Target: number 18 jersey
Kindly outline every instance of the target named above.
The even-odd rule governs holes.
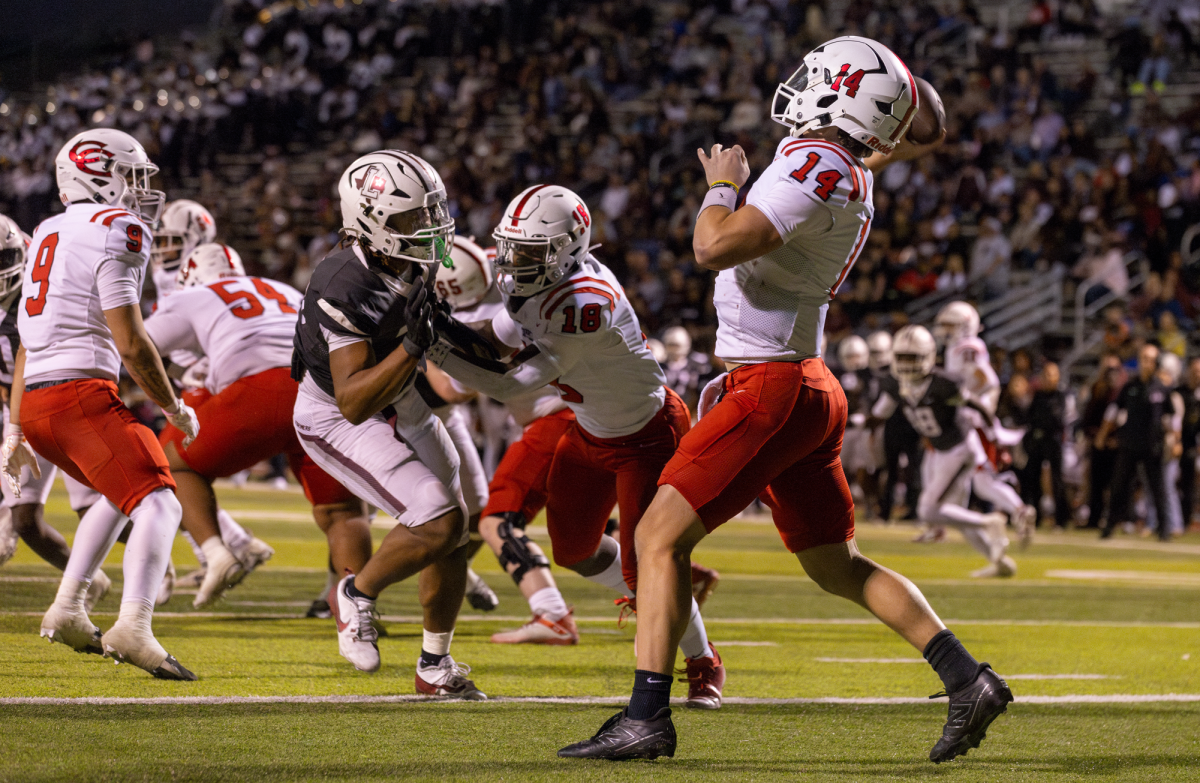
[[[719,320],[716,353],[722,360],[743,363],[798,360],[820,356],[821,336],[828,304],[864,246],[873,213],[872,176],[844,147],[825,140],[785,138],[777,149],[775,160],[750,189],[745,203],[761,211],[777,230],[784,245],[757,259],[719,272],[715,286],[714,301]]]
[[[23,277],[22,300],[18,307],[18,329],[26,351],[25,382],[30,383],[93,377],[117,381],[121,362],[103,311],[138,303],[152,239],[149,229],[139,218],[123,208],[92,204],[71,204],[64,213],[42,221],[33,234]],[[129,282],[121,296],[102,295],[97,280],[102,265],[111,265],[106,271]]]
[[[176,291],[160,301],[157,311],[146,322],[146,330],[162,354],[183,349],[201,353],[209,357],[210,367],[204,386],[216,395],[239,379],[275,368],[291,366],[294,336],[302,295],[289,285],[250,276],[221,278],[206,286],[198,286]]]

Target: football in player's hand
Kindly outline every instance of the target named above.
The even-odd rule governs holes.
[[[915,77],[919,103],[916,116],[912,120],[907,135],[907,139],[916,144],[928,144],[938,141],[941,137],[945,124],[945,111],[941,98],[931,84],[922,78]]]

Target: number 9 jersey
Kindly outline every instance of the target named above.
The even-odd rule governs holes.
[[[775,160],[751,187],[745,203],[758,209],[773,224],[784,245],[755,260],[719,272],[713,297],[719,319],[716,353],[722,360],[748,364],[775,361],[795,361],[818,356],[827,306],[864,246],[873,213],[872,176],[844,147],[825,140],[785,138],[777,149]]]
[[[92,377],[116,382],[122,365],[103,311],[138,304],[152,241],[150,230],[142,220],[124,208],[83,203],[68,205],[66,212],[43,221],[33,234],[25,270],[18,323],[22,343],[26,350],[25,383],[56,381]]]

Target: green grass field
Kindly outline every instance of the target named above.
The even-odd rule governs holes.
[[[210,612],[193,611],[190,595],[178,594],[156,615],[155,630],[166,647],[201,678],[195,683],[157,682],[141,671],[38,639],[39,618],[54,596],[58,574],[22,547],[0,574],[0,780],[374,780],[378,779],[587,780],[807,779],[812,780],[1197,780],[1200,757],[1200,541],[1195,533],[1167,546],[1123,536],[1103,545],[1091,535],[1044,536],[1018,558],[1021,572],[1012,580],[983,582],[966,577],[982,561],[952,533],[950,544],[914,545],[911,527],[863,527],[858,533],[862,551],[913,578],[966,646],[1005,675],[1018,700],[992,727],[984,746],[952,764],[935,766],[925,759],[945,717],[945,702],[924,699],[942,686],[920,655],[859,608],[815,589],[766,523],[732,522],[701,545],[696,559],[723,572],[721,585],[705,608],[710,633],[728,665],[727,704],[719,713],[676,712],[680,741],[676,759],[619,765],[559,760],[554,750],[591,734],[627,695],[633,668],[633,625],[618,629],[611,595],[588,581],[554,569],[581,622],[582,642],[575,648],[503,647],[488,643],[490,633],[525,621],[526,604],[485,549],[474,564],[502,598],[493,616],[464,612],[452,651],[495,702],[473,704],[408,702],[421,636],[414,585],[395,585],[379,601],[391,634],[380,642],[384,667],[373,676],[357,672],[339,656],[332,622],[302,618],[323,583],[324,543],[298,493],[221,488],[222,505],[276,548],[277,555]],[[106,567],[115,587],[92,615],[101,627],[111,625],[120,600],[120,544]],[[75,525],[60,486],[52,497],[47,518],[65,532]],[[181,575],[195,565],[190,550],[180,538],[174,553]],[[544,529],[530,529],[545,547]]]

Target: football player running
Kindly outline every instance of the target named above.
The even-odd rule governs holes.
[[[987,346],[978,336],[982,326],[978,313],[968,302],[956,301],[945,305],[936,316],[933,335],[944,350],[944,368],[948,377],[957,383],[966,397],[977,402],[993,419],[978,425],[986,459],[972,477],[972,489],[977,496],[1008,516],[1024,546],[1031,541],[1036,525],[1037,510],[1032,506],[1024,503],[1016,490],[997,476],[996,453],[997,446],[1014,445],[1023,433],[1006,430],[994,418],[1001,392],[999,378],[990,363]]]
[[[81,651],[100,653],[131,663],[162,679],[197,679],[160,645],[151,630],[152,614],[182,515],[165,455],[151,431],[139,424],[118,397],[116,383],[121,365],[190,442],[199,432],[195,413],[175,395],[160,358],[144,329],[139,301],[152,238],[148,226],[156,221],[165,196],[149,187],[149,178],[158,171],[138,142],[126,133],[109,129],[83,131],[67,142],[55,159],[58,187],[66,212],[46,220],[33,232],[31,261],[26,265],[18,323],[22,345],[16,360],[10,405],[11,418],[3,449],[5,479],[16,495],[22,466],[36,467],[35,450],[69,475],[99,491],[107,499],[92,506],[80,522],[58,595],[41,622],[41,635]],[[133,521],[123,560],[124,587],[118,620],[102,637],[83,606],[91,579],[125,525],[124,514]]]
[[[1017,565],[1007,554],[1006,516],[1002,513],[981,514],[968,508],[973,478],[987,460],[975,423],[978,415],[990,424],[992,416],[979,401],[964,393],[957,383],[945,374],[935,370],[936,344],[928,330],[921,326],[911,325],[901,329],[894,339],[892,372],[899,382],[899,403],[905,416],[930,447],[922,460],[922,489],[918,502],[918,517],[927,523],[955,527],[988,561],[988,566],[971,574],[975,577],[1013,576]],[[886,418],[892,411],[882,410]]]
[[[1012,699],[1008,686],[985,664],[979,664],[943,624],[911,581],[861,555],[854,540],[854,508],[839,456],[847,414],[846,398],[819,354],[827,305],[864,245],[872,215],[872,174],[861,162],[873,149],[886,155],[895,150],[917,108],[914,81],[904,64],[881,43],[858,37],[840,37],[809,52],[798,71],[777,89],[773,118],[792,129],[738,210],[738,191],[751,176],[743,150],[714,145],[711,156],[698,150],[710,187],[694,227],[694,248],[699,265],[719,272],[714,298],[719,321],[716,352],[730,371],[714,382],[719,401],[705,410],[661,475],[658,493],[638,528],[637,547],[641,569],[636,670],[632,700],[590,739],[559,750],[559,756],[620,760],[674,755],[677,740],[669,705],[670,673],[688,609],[688,562],[693,546],[760,495],[771,509],[783,541],[812,579],[825,590],[858,603],[924,653],[950,693],[949,719],[929,758],[946,761],[980,744],[987,727]],[[914,156],[924,150],[902,146],[899,156]]]
[[[426,161],[406,151],[385,150],[359,157],[341,176],[339,188],[345,243],[318,264],[304,297],[294,340],[293,378],[301,382],[293,420],[303,448],[315,462],[360,497],[392,515],[398,522],[364,566],[334,586],[329,602],[338,630],[339,650],[359,671],[379,670],[378,633],[371,621],[379,593],[390,585],[419,573],[419,597],[424,610],[424,636],[415,679],[417,693],[475,700],[487,698],[467,676],[470,667],[456,663],[448,652],[466,589],[468,525],[460,486],[458,456],[445,428],[413,386],[417,366],[434,339],[432,323],[435,301],[432,285],[437,266],[446,259],[454,230],[441,177]]]
[[[665,387],[665,376],[648,349],[634,310],[612,273],[589,253],[591,215],[582,200],[567,188],[537,184],[520,193],[508,206],[493,236],[497,242],[496,269],[509,314],[530,347],[522,351],[514,368],[495,362],[479,365],[450,350],[450,343],[440,338],[426,356],[462,383],[503,402],[553,386],[576,417],[557,443],[547,482],[547,524],[556,563],[630,597],[637,588],[637,567],[633,539],[638,522],[654,495],[656,477],[690,427],[690,414],[679,396]],[[725,673],[719,656],[708,641],[698,607],[689,589],[686,632],[679,641],[687,661],[690,706],[707,709],[719,709]],[[620,508],[620,542],[604,533],[614,503]]]
[[[463,487],[469,511],[472,507],[472,495],[480,497],[484,507],[476,529],[529,603],[533,619],[516,630],[493,633],[492,642],[558,645],[578,644],[579,636],[571,611],[556,584],[543,550],[525,535],[524,527],[544,507],[546,479],[556,444],[574,418],[553,387],[545,386],[507,402],[507,407],[517,424],[523,426],[522,438],[508,447],[490,484],[472,487],[484,475],[472,443],[464,458]],[[465,237],[455,236],[450,267],[438,268],[437,291],[454,310],[454,318],[487,336],[506,354],[513,354],[524,345],[519,330],[505,311],[504,299],[495,284],[492,266],[493,250],[485,250]],[[445,396],[465,391],[463,387],[432,364],[427,371]],[[457,446],[461,439],[452,428],[450,433]]]
[[[205,390],[188,395],[201,425],[201,433],[190,445],[184,446],[185,433],[170,424],[159,434],[183,509],[183,525],[201,547],[207,562],[206,574],[193,603],[198,608],[210,604],[246,575],[247,569],[222,541],[212,480],[231,475],[284,452],[312,505],[315,521],[328,538],[332,562],[341,573],[358,571],[371,555],[371,537],[364,504],[311,460],[301,447],[291,420],[299,385],[290,376],[292,345],[302,294],[285,284],[246,275],[235,249],[212,242],[195,248],[179,268],[175,293],[161,301],[155,313],[146,322],[146,331],[162,355],[183,351],[205,356],[209,362]]]
[[[58,469],[41,455],[36,455],[38,470],[22,469],[19,493],[14,493],[0,481],[0,488],[3,492],[3,509],[0,513],[0,565],[7,561],[15,551],[18,538],[45,561],[61,571],[66,567],[71,550],[62,535],[44,521],[44,508]],[[9,423],[7,402],[13,378],[14,360],[19,350],[18,309],[23,300],[20,294],[30,238],[8,216],[0,215],[0,394],[5,404],[3,415],[5,426]],[[102,498],[94,490],[66,476],[65,482],[71,507],[82,517],[88,508]],[[84,603],[88,612],[111,586],[111,581],[101,569],[96,569]]]

